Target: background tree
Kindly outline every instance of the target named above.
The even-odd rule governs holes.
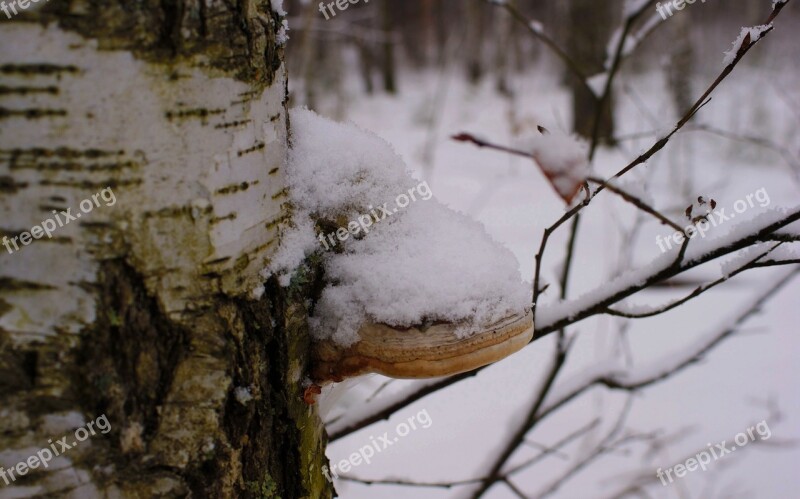
[[[590,0],[570,0],[568,4],[570,25],[567,41],[567,52],[578,68],[585,76],[589,77],[606,71],[607,50],[606,46],[615,25],[615,16],[618,11],[618,2],[610,1],[599,4]],[[614,134],[613,95],[609,95],[602,103],[602,112],[599,116],[595,113],[600,97],[594,94],[584,81],[579,80],[571,73],[567,77],[572,93],[573,101],[572,110],[574,132],[591,140],[595,135],[603,142],[612,141]]]

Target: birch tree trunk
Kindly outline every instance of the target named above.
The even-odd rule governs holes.
[[[0,497],[330,497],[332,492],[322,473],[325,434],[314,409],[301,401],[307,346],[305,304],[313,279],[298,279],[287,289],[258,277],[277,245],[276,227],[289,216],[282,168],[287,147],[286,74],[277,35],[281,21],[264,0],[208,1],[111,1],[55,0],[2,23],[0,35],[0,237],[12,238],[69,208],[83,216],[11,253],[0,246],[0,466],[9,468],[104,413],[113,429],[80,443],[54,460],[46,470],[41,466],[7,486],[0,480]],[[82,214],[79,204],[106,187],[112,189],[115,200]]]

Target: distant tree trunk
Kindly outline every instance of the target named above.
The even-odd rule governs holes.
[[[467,76],[469,82],[475,84],[482,78],[484,70],[483,65],[482,54],[485,22],[482,2],[478,1],[468,1],[466,4],[466,25],[467,35],[465,48],[466,52]]]
[[[432,61],[436,61],[438,55],[434,50],[439,36],[436,32],[437,24],[436,14],[437,6],[434,4],[440,4],[443,2],[436,0],[420,0],[421,4],[420,7],[422,11],[421,16],[421,44],[424,56],[424,61],[427,66]]]
[[[316,109],[316,87],[317,77],[316,72],[319,65],[317,45],[320,42],[315,38],[313,30],[316,24],[319,13],[316,7],[312,2],[302,7],[303,31],[300,40],[302,67],[299,73],[302,77],[303,81],[304,99],[304,104],[311,109]]]
[[[496,82],[496,88],[499,93],[507,97],[511,96],[511,91],[509,77],[511,63],[510,59],[513,57],[515,41],[513,35],[515,24],[512,18],[506,15],[495,16],[494,21],[495,62]],[[508,0],[512,5],[516,2],[512,0]]]
[[[694,102],[694,96],[692,92],[691,77],[694,72],[694,57],[691,36],[691,17],[684,15],[677,15],[671,19],[675,34],[674,42],[671,44],[670,63],[668,70],[668,79],[670,92],[677,116],[681,116],[688,111]]]
[[[447,45],[449,30],[448,31],[447,14],[447,9],[443,0],[430,0],[434,2],[435,32],[436,56],[437,63],[443,60],[447,55]]]
[[[594,0],[569,0],[570,31],[568,35],[568,53],[585,75],[590,76],[603,71],[606,57],[606,46],[613,29],[616,18],[615,14],[617,2],[613,1],[598,2]],[[587,138],[592,137],[599,99],[583,84],[570,74],[569,79],[573,101],[573,125],[576,133]],[[613,108],[613,94],[599,114],[599,139],[603,142],[609,142],[613,137],[614,131]]]
[[[674,39],[669,56],[669,65],[667,69],[668,85],[674,107],[676,118],[684,115],[693,105],[696,96],[692,91],[692,76],[695,72],[694,63],[694,52],[691,35],[691,16],[680,13],[670,18],[671,26],[674,30]],[[692,181],[691,154],[691,140],[682,140],[677,143],[676,156],[673,160],[674,162],[669,170],[673,185],[678,186],[684,199],[690,198],[693,191]]]
[[[365,90],[368,95],[374,94],[374,85],[372,79],[372,71],[374,62],[373,61],[372,50],[369,43],[363,40],[359,40],[357,43],[359,54],[361,76],[365,86]]]
[[[389,1],[381,1],[380,6],[381,22],[384,33],[385,39],[382,43],[383,55],[381,63],[382,65],[382,72],[384,84],[384,90],[389,93],[393,94],[397,92],[395,69],[395,60],[394,33],[393,20]]]
[[[397,23],[399,35],[402,35],[402,42],[403,52],[410,67],[417,69],[423,68],[427,62],[426,27],[426,18],[425,5],[423,0],[412,0],[414,1],[394,2],[394,17],[402,21]]]
[[[53,217],[52,210],[76,212],[101,189],[111,187],[116,202],[98,205],[90,212],[12,254],[0,248],[0,464],[8,469],[61,437],[103,414],[113,429],[74,446],[45,469],[41,466],[0,490],[10,497],[238,497],[329,498],[333,493],[323,474],[325,432],[314,410],[302,402],[302,384],[307,356],[306,283],[283,288],[258,276],[277,245],[276,227],[288,217],[283,167],[287,146],[286,75],[276,35],[280,20],[266,2],[50,2],[3,25],[0,35],[0,83],[3,87],[0,144],[0,236],[13,237]]]

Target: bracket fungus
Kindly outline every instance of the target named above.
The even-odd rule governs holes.
[[[284,227],[280,246],[265,273],[277,276],[282,285],[289,285],[302,261],[311,254],[317,254],[324,270],[324,287],[310,306],[309,327],[313,338],[311,379],[320,385],[370,372],[400,378],[426,378],[465,372],[502,359],[523,347],[532,338],[531,289],[520,277],[518,261],[511,251],[493,239],[483,225],[437,201],[427,183],[416,180],[407,170],[405,163],[385,140],[354,125],[336,123],[303,109],[291,113],[292,141],[286,172],[293,213],[291,223]]]
[[[463,373],[503,359],[519,350],[530,342],[534,332],[532,314],[529,310],[524,314],[510,316],[487,326],[485,330],[461,339],[455,333],[453,324],[447,323],[435,324],[426,328],[413,327],[400,329],[384,324],[365,323],[359,330],[360,341],[345,349],[330,340],[317,341],[313,347],[311,377],[316,383],[335,382],[363,374],[375,373],[394,378],[429,378]]]

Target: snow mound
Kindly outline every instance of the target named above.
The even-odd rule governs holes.
[[[345,347],[358,340],[357,331],[365,321],[378,322],[401,328],[438,321],[458,323],[457,336],[466,337],[509,315],[526,311],[530,306],[531,294],[528,286],[521,280],[516,259],[509,250],[490,238],[482,225],[444,206],[433,197],[426,183],[420,183],[409,174],[403,161],[384,140],[351,124],[339,124],[303,109],[291,111],[292,141],[287,170],[290,199],[294,208],[293,226],[283,236],[281,245],[266,274],[282,275],[283,285],[304,256],[315,251],[322,255],[328,283],[316,305],[311,322],[312,333],[319,339],[331,339]],[[326,237],[338,228],[345,233],[347,226],[377,213],[376,207],[386,207],[367,230],[359,229],[345,238]],[[319,221],[335,221],[335,229],[328,229]]]

